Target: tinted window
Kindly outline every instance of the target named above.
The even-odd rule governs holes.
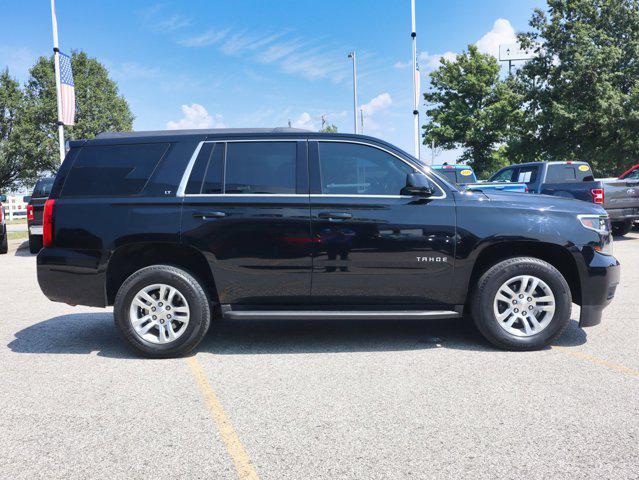
[[[202,186],[201,193],[206,194],[217,194],[222,193],[222,181],[225,143],[217,143],[215,146],[211,154],[204,176],[204,182]]]
[[[296,146],[294,142],[231,142],[227,144],[225,186],[225,194],[295,194],[295,178]]]
[[[54,182],[54,178],[44,178],[37,181],[32,194],[32,198],[42,198],[50,196],[52,186]]]
[[[64,196],[95,196],[134,195],[140,193],[161,158],[168,148],[170,144],[138,144],[130,145],[88,146],[82,148],[67,177],[61,195]]]
[[[451,183],[455,184],[456,182],[457,184],[457,177],[454,169],[439,169],[435,171]]]
[[[508,168],[498,173],[491,178],[490,181],[497,182],[511,182],[514,173],[514,169],[512,168]]]
[[[592,173],[589,168],[585,171],[577,170],[581,165],[563,164],[557,164],[553,165],[548,165],[548,171],[546,174],[546,182],[549,183],[577,182],[581,182],[585,176],[592,176]]]
[[[399,195],[401,190],[406,186],[406,176],[415,170],[399,159],[377,148],[358,144],[330,142],[320,142],[320,167],[323,194],[372,195]]]

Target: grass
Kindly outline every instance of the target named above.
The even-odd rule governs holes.
[[[7,232],[7,236],[8,240],[26,240],[28,237],[28,232],[26,231],[17,231],[19,232],[9,231],[11,232]]]

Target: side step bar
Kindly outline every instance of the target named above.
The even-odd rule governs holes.
[[[303,310],[299,311],[287,310],[280,311],[248,310],[232,310],[228,307],[222,309],[223,318],[230,320],[358,320],[415,319],[445,319],[460,318],[460,313],[453,311],[413,311],[409,310],[395,311],[321,311]]]

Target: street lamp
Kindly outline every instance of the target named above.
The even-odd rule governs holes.
[[[353,69],[353,81],[354,115],[354,130],[355,134],[359,133],[358,130],[358,107],[357,84],[357,75],[356,58],[356,54],[354,50],[348,53],[348,58],[352,59]]]

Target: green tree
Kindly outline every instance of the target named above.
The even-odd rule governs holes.
[[[338,131],[337,125],[326,123],[320,130],[321,133],[337,133]]]
[[[20,160],[15,151],[14,147],[15,131],[14,127],[16,122],[17,113],[21,105],[23,98],[19,83],[10,76],[7,68],[0,75],[0,193],[13,185],[18,178],[20,173]]]
[[[548,0],[548,11],[536,10],[530,22],[533,31],[520,35],[520,42],[526,47],[538,45],[538,56],[521,68],[517,76],[524,96],[525,119],[519,139],[510,145],[512,153],[519,157],[566,160],[572,159],[589,161],[599,175],[617,175],[639,159],[639,0]]]
[[[40,57],[30,72],[30,76],[24,88],[24,98],[15,128],[17,147],[23,162],[21,175],[28,182],[34,180],[37,175],[44,171],[55,172],[59,166],[59,157],[57,127],[57,112],[53,58]],[[97,60],[89,57],[83,52],[75,52],[71,55],[76,97],[76,110],[75,125],[65,127],[65,138],[69,140],[91,138],[104,131],[131,131],[134,117],[124,97],[119,94],[116,83],[110,79],[106,68]]]
[[[429,145],[434,141],[435,147],[446,149],[463,148],[464,152],[460,160],[471,164],[479,176],[484,176],[506,163],[504,143],[510,138],[510,125],[519,121],[521,114],[521,99],[513,85],[514,80],[511,76],[505,80],[500,80],[500,66],[496,59],[490,55],[480,53],[475,45],[469,45],[468,51],[458,55],[454,61],[441,60],[441,66],[430,74],[430,87],[424,95],[429,108],[425,111],[430,120],[424,127],[424,144]]]

